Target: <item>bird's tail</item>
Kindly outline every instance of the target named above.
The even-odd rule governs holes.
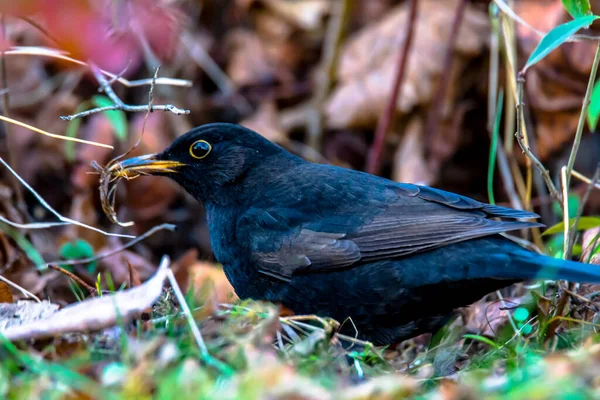
[[[559,279],[575,282],[588,283],[600,283],[600,266],[592,264],[587,264],[574,261],[559,259],[544,255],[538,254],[520,247],[515,247],[512,251],[512,263],[513,268],[509,268],[506,272],[517,277],[528,279],[550,279],[554,280]],[[516,268],[513,272],[509,270]]]

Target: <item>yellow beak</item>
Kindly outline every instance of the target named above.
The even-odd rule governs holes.
[[[176,169],[186,164],[176,161],[164,160],[159,160],[156,158],[157,154],[148,154],[142,156],[130,158],[116,163],[110,166],[108,170],[113,176],[119,176],[125,178],[132,178],[141,175],[148,175],[164,173],[173,173],[178,171]]]

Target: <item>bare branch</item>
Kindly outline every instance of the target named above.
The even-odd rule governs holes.
[[[55,264],[51,264],[47,267],[61,273],[74,281],[85,288],[91,295],[95,295],[99,292],[93,287],[88,284],[76,275],[69,271]]]
[[[4,52],[5,55],[29,55],[47,57],[65,60],[76,64],[89,67],[88,63],[73,58],[68,56],[69,53],[60,50],[38,46],[16,46]],[[131,81],[117,75],[104,70],[100,70],[102,74],[112,79],[114,79],[128,88],[151,85],[152,79],[144,79]],[[160,85],[184,87],[192,87],[192,82],[188,80],[177,79],[173,78],[160,78],[156,80],[156,85]]]
[[[45,268],[55,264],[68,265],[74,265],[85,264],[101,260],[123,251],[131,247],[159,231],[164,230],[175,231],[176,225],[164,223],[150,229],[143,234],[130,241],[127,243],[112,250],[100,253],[95,256],[81,259],[69,260],[60,260],[54,261],[38,266],[38,268]]]
[[[405,26],[406,34],[398,56],[394,79],[389,97],[383,113],[380,117],[376,128],[374,141],[368,153],[366,167],[367,172],[373,174],[377,174],[380,166],[380,160],[385,137],[393,119],[395,112],[398,97],[407,67],[409,55],[416,23],[418,4],[418,0],[410,0],[409,7],[408,20]]]
[[[45,229],[54,227],[59,226],[63,226],[71,224],[66,222],[50,222],[30,223],[24,224],[18,223],[11,221],[4,217],[0,215],[0,221],[5,223],[13,227],[20,229]]]
[[[523,125],[523,87],[525,79],[524,78],[523,73],[519,73],[517,79],[517,131],[515,135],[520,146],[523,152],[531,161],[541,174],[553,198],[562,203],[562,195],[557,190],[550,176],[549,172],[540,161],[532,152],[529,146],[526,144],[522,129]]]
[[[575,170],[572,171],[572,176],[584,182],[585,183],[592,185],[595,189],[599,189],[600,191],[600,183],[596,182]]]
[[[333,14],[330,18],[328,24],[323,46],[321,66],[319,68],[318,79],[314,95],[311,102],[313,106],[310,114],[310,118],[307,119],[308,134],[308,146],[317,151],[321,150],[324,119],[323,110],[323,105],[330,92],[336,77],[341,45],[345,39],[347,28],[353,5],[353,1],[349,0],[341,0],[331,4]]]
[[[115,110],[120,110],[128,112],[137,112],[166,111],[171,112],[177,115],[185,114],[189,114],[191,111],[182,109],[170,104],[164,105],[130,105],[126,104],[116,95],[109,82],[99,68],[96,65],[92,64],[90,66],[94,74],[100,85],[100,91],[103,91],[111,100],[114,104],[113,106],[109,106],[90,109],[76,114],[59,117],[63,120],[69,121],[101,112]],[[155,82],[158,78],[153,78]]]
[[[0,158],[0,163],[4,165],[17,179],[24,187],[34,195],[41,205],[53,214],[62,222],[68,223],[82,227],[102,234],[107,236],[111,236],[131,238],[135,238],[135,236],[123,234],[113,233],[107,232],[100,229],[83,223],[64,216],[58,212],[48,204],[46,200],[42,197],[21,177],[16,173],[4,159]]]

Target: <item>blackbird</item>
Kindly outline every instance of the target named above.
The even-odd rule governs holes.
[[[382,345],[436,330],[449,321],[457,308],[475,302],[488,293],[526,279],[565,279],[571,281],[600,282],[600,269],[581,263],[553,258],[528,251],[499,233],[540,226],[540,223],[519,220],[538,218],[537,214],[484,203],[460,195],[429,187],[396,182],[362,172],[305,161],[250,130],[234,124],[216,123],[198,127],[179,137],[164,152],[122,160],[117,167],[122,177],[146,174],[167,175],[205,206],[214,256],[223,265],[226,276],[240,297],[264,300],[282,304],[300,314],[315,314],[343,321],[350,317],[358,332],[358,337]]]

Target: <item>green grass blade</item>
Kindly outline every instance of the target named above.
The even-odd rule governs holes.
[[[499,92],[498,97],[494,124],[491,141],[490,148],[489,157],[488,172],[487,187],[489,203],[495,205],[495,199],[493,191],[493,183],[495,168],[497,153],[499,132],[501,119],[503,110],[503,92],[502,88]]]
[[[470,334],[465,334],[464,333],[463,338],[478,341],[487,344],[496,349],[500,349],[500,346],[488,338],[480,335]]]

